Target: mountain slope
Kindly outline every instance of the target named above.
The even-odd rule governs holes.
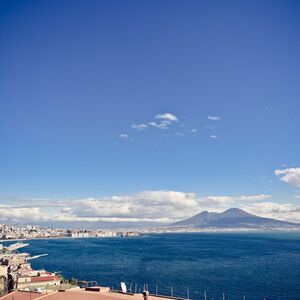
[[[205,211],[198,214],[192,217],[178,222],[171,226],[188,227],[197,227],[195,228],[207,227],[230,228],[230,227],[239,228],[245,228],[276,227],[285,227],[300,226],[300,224],[277,220],[269,218],[260,217],[246,212],[240,209],[236,208],[232,208],[220,213],[212,213]]]

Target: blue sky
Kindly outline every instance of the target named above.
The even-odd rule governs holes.
[[[1,136],[0,159],[0,219],[7,221],[20,219],[28,207],[37,209],[37,221],[48,220],[47,215],[80,218],[121,218],[138,219],[129,203],[134,198],[135,203],[145,198],[144,207],[151,207],[156,203],[146,191],[157,193],[155,199],[169,199],[159,205],[176,202],[177,196],[185,203],[191,192],[198,201],[192,211],[205,209],[218,210],[231,206],[239,206],[262,215],[299,220],[300,148],[299,130],[300,126],[300,1],[54,1],[0,1],[0,132]],[[91,201],[100,214],[80,216],[74,207],[77,201]],[[122,196],[120,212],[103,214],[105,200]],[[204,205],[201,201],[210,197],[230,197],[229,202]],[[266,195],[244,205],[241,196]],[[191,211],[181,216],[176,205],[171,220],[187,216]],[[47,200],[58,205],[47,206]]]

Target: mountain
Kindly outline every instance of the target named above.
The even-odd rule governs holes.
[[[299,227],[300,229],[300,224],[290,222],[282,221],[274,219],[261,217],[251,214],[241,209],[237,208],[231,208],[221,213],[210,212],[204,211],[190,218],[175,223],[171,226],[182,227],[190,227],[201,228],[205,227],[228,228],[276,228]]]

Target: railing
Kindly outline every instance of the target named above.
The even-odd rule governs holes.
[[[174,291],[173,287],[170,287],[170,294],[167,294],[167,289],[164,288],[165,293],[159,293],[158,291],[159,289],[157,284],[155,287],[155,291],[151,291],[148,284],[144,284],[142,287],[137,284],[130,284],[128,289],[126,293],[124,294],[132,295],[139,294],[145,291],[149,292],[149,296],[154,297],[165,298],[177,300],[191,300],[189,296],[190,295],[188,287],[186,290],[186,297],[178,296],[174,295]],[[113,292],[124,293],[124,292],[118,289],[114,289],[113,285],[111,288],[112,293]]]
[[[159,293],[159,288],[156,284],[155,287],[155,291],[150,291],[149,286],[150,285],[146,284],[142,285],[142,289],[138,284],[130,284],[128,289],[126,293],[124,294],[131,295],[140,294],[145,291],[149,292],[149,296],[154,297],[169,299],[180,300],[192,300],[190,297],[190,291],[188,287],[180,294],[186,293],[186,297],[179,296],[175,296],[173,287],[166,288],[162,288],[162,290],[166,293]],[[204,290],[202,295],[198,296],[196,300],[212,300],[210,299],[219,300],[229,300],[229,297],[223,293],[221,294],[217,297],[210,297],[208,293]],[[125,293],[118,289],[114,289],[112,285],[111,290],[112,292]],[[246,296],[244,295],[243,295],[239,298],[242,300],[247,300]],[[262,296],[261,300],[267,300],[267,298]],[[170,293],[168,294],[167,292],[169,289]]]

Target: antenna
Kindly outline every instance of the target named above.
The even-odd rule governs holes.
[[[120,284],[122,293],[127,293],[127,288],[125,282],[121,282]]]

